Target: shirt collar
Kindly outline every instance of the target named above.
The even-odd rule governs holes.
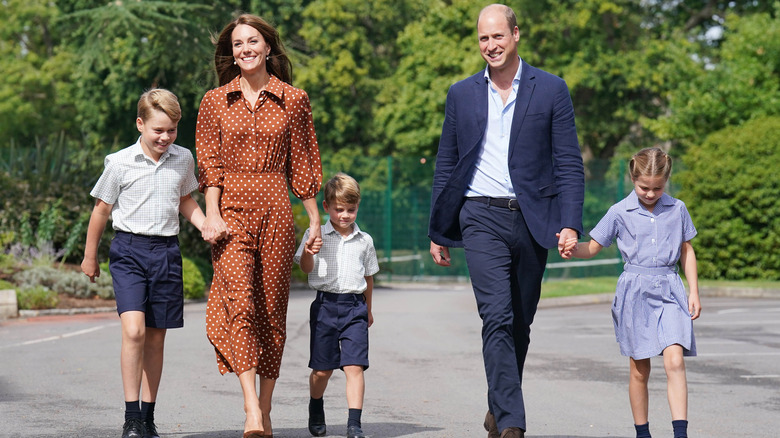
[[[329,218],[328,219],[325,224],[321,228],[322,235],[334,233],[341,235],[333,226]],[[361,231],[357,223],[354,221],[352,231],[349,236],[346,237],[347,240],[351,239],[360,233]]]
[[[520,79],[521,79],[523,62],[522,60],[523,59],[518,56],[519,62],[520,60],[519,65],[514,78],[513,81],[513,85],[519,83]],[[484,68],[484,76],[486,80],[487,83],[490,83],[491,81],[489,73],[489,67]]]
[[[270,75],[270,79],[264,91],[274,95],[279,99],[282,99],[284,95],[284,83],[274,75]],[[235,78],[225,85],[227,93],[241,93],[240,80],[241,76],[239,73]]]
[[[131,146],[131,150],[133,158],[140,158],[148,159],[154,162],[152,158],[146,155],[141,144],[141,137],[140,135],[135,144]],[[178,153],[174,147],[172,142],[161,156],[157,163],[164,161],[170,155],[175,155]]]
[[[640,202],[637,195],[635,191],[632,190],[628,197],[626,199],[626,211],[630,211],[640,209]],[[671,196],[666,193],[664,193],[658,201],[656,205],[669,206],[674,205],[674,200]]]

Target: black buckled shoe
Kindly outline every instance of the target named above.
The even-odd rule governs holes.
[[[156,428],[156,426],[153,420],[148,419],[144,421],[145,427],[145,433],[144,438],[160,438]]]
[[[144,422],[140,419],[136,418],[132,418],[126,420],[123,426],[123,431],[122,438],[144,438],[145,434],[145,429]]]
[[[348,429],[347,434],[347,438],[366,438],[360,426],[349,426]]]

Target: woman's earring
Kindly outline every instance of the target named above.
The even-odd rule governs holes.
[[[266,57],[266,61],[268,61],[270,57],[268,54]]]

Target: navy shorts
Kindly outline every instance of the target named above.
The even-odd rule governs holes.
[[[146,327],[166,329],[183,327],[183,293],[182,260],[177,236],[146,236],[117,231],[110,247],[109,258],[110,262],[109,267],[113,282],[118,314],[128,311],[140,311],[145,313]]]
[[[363,294],[341,294],[318,291],[317,296],[310,308],[310,355],[309,368],[316,370],[331,370],[350,365],[362,366],[364,370],[368,368],[368,311],[366,302]]]

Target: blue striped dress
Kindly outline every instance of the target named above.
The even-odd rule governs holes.
[[[666,347],[676,344],[683,346],[685,356],[696,356],[696,349],[692,321],[688,309],[687,293],[678,272],[677,263],[680,257],[682,243],[691,240],[697,233],[684,203],[664,193],[650,213],[641,203],[633,190],[627,197],[612,206],[591,232],[590,237],[604,247],[609,247],[614,238],[625,263],[623,272],[618,280],[612,311],[616,339],[620,347],[621,354],[638,360],[661,354]]]

